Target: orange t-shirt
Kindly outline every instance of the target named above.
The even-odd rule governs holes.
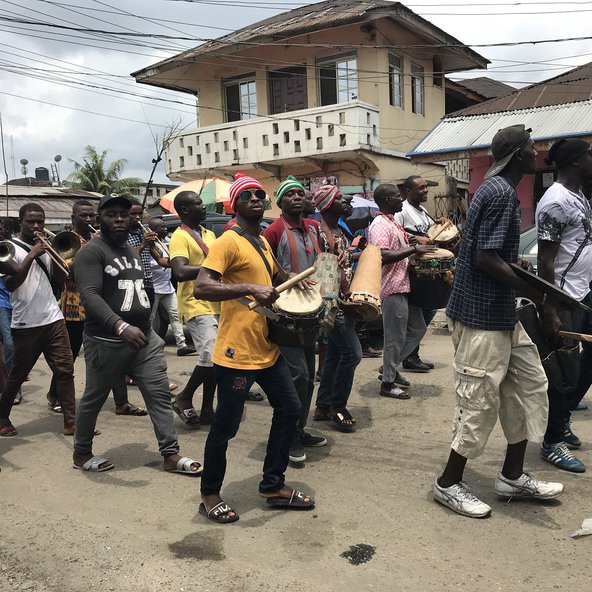
[[[274,365],[279,356],[278,346],[268,340],[267,319],[258,313],[247,309],[244,305],[234,300],[228,300],[221,303],[221,313],[218,331],[212,359],[215,364],[227,367],[248,370],[264,369]],[[222,282],[226,284],[250,283],[269,286],[272,282],[266,267],[259,254],[248,240],[233,231],[227,231],[210,246],[209,253],[202,266],[218,273],[222,276]],[[264,247],[263,252],[273,272],[277,272],[268,242],[261,236]]]

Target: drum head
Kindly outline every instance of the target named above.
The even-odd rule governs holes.
[[[315,289],[303,290],[297,287],[293,287],[288,289],[281,293],[279,299],[274,303],[274,307],[278,310],[291,315],[309,315],[318,312],[323,306],[323,300],[319,291]]]
[[[437,248],[435,252],[425,254],[418,257],[419,259],[424,260],[434,260],[432,259],[442,260],[453,259],[454,255],[452,252],[445,249],[441,249]]]
[[[453,240],[459,236],[459,232],[457,227],[453,224],[445,229],[443,231],[442,229],[446,224],[436,224],[428,229],[427,233],[428,237],[436,242],[447,242]]]

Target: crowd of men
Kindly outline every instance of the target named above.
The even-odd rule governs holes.
[[[229,191],[230,207],[236,216],[219,238],[203,226],[206,210],[199,194],[182,190],[173,201],[181,223],[169,239],[162,218],[154,218],[144,227],[142,205],[115,194],[101,198],[97,213],[91,203],[79,200],[72,209],[72,227],[81,245],[75,256],[58,266],[41,237],[46,215],[38,203],[25,204],[19,212],[20,234],[11,238],[15,256],[0,263],[0,335],[5,349],[0,374],[0,436],[18,434],[10,419],[12,407],[20,402],[22,386],[42,352],[52,370],[52,382],[47,396],[50,409],[63,414],[64,434],[74,437],[73,468],[99,472],[114,469],[112,461],[92,451],[98,414],[112,390],[119,415],[150,415],[165,471],[201,476],[200,514],[219,524],[238,521],[238,512],[221,497],[229,442],[237,433],[254,382],[262,388],[273,410],[259,494],[271,507],[312,509],[316,501],[285,483],[287,464],[306,460],[306,448],[326,446],[327,439],[308,430],[309,421],[328,422],[343,433],[355,432],[356,420],[347,408],[362,350],[354,319],[337,307],[318,343],[278,345],[271,340],[265,311],[279,299],[278,283],[311,267],[322,253],[335,256],[339,275],[337,300],[347,300],[357,259],[346,223],[349,204],[336,185],[323,185],[309,197],[300,180],[290,176],[279,185],[274,199],[282,214],[262,232],[261,223],[269,198],[260,181],[239,173]],[[555,498],[563,492],[562,484],[539,481],[523,469],[527,440],[541,442],[541,457],[563,470],[582,473],[586,466],[569,451],[583,444],[571,429],[571,415],[592,383],[591,344],[583,344],[578,382],[569,393],[548,381],[537,348],[516,317],[515,295],[519,293],[537,304],[545,337],[558,346],[560,328],[591,334],[592,316],[579,307],[565,314],[556,300],[519,277],[509,265],[518,261],[520,209],[515,188],[523,176],[534,173],[536,152],[529,131],[519,124],[499,131],[492,140],[493,164],[471,202],[457,255],[455,279],[447,309],[453,344],[456,400],[450,458],[432,487],[435,500],[463,516],[486,517],[492,508],[477,498],[462,478],[466,462],[481,455],[498,416],[508,443],[504,464],[494,482],[494,492],[502,497]],[[434,366],[419,357],[419,345],[436,310],[410,304],[410,265],[437,250],[427,230],[437,223],[422,205],[427,200],[427,182],[412,175],[401,186],[382,184],[373,191],[379,212],[366,231],[367,243],[380,249],[382,271],[380,296],[384,334],[383,367],[378,395],[394,399],[410,399],[410,382],[398,371],[429,372]],[[559,140],[549,151],[549,162],[557,167],[558,179],[537,205],[540,275],[579,301],[592,306],[592,211],[580,188],[592,174],[591,146],[580,140]],[[167,312],[179,355],[194,355],[195,366],[186,385],[172,400],[163,341],[151,327],[159,305]],[[210,425],[202,463],[180,454],[174,415],[191,428]],[[86,371],[85,389],[78,403],[74,400],[73,364],[83,345]],[[139,386],[146,410],[128,402],[126,382]],[[296,288],[304,292],[317,290],[316,281],[303,278]],[[311,415],[316,367],[321,381]],[[193,403],[199,386],[204,390],[199,413]],[[315,349],[326,354],[317,367]],[[307,217],[317,209],[320,221]],[[182,326],[192,338],[188,346]],[[0,230],[9,239],[7,223]]]

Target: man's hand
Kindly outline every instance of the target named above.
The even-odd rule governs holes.
[[[257,301],[263,305],[268,305],[273,303],[279,298],[279,294],[274,287],[270,286],[256,285],[252,285],[250,291],[250,295],[254,297]]]
[[[130,325],[120,336],[125,343],[134,350],[138,350],[143,348],[147,346],[148,342],[147,338],[141,330],[137,327]]]
[[[36,258],[44,254],[47,250],[47,247],[44,242],[38,241],[31,247],[30,253],[29,253],[31,257]]]
[[[420,245],[433,245],[434,241],[428,237],[420,236],[415,236],[415,244]],[[411,242],[410,240],[410,244],[412,244]]]
[[[543,307],[542,323],[545,336],[552,339],[558,339],[558,333],[562,328],[562,324],[560,319],[558,316],[554,307],[546,304]]]
[[[424,255],[426,254],[435,252],[438,248],[436,246],[424,244],[419,244],[421,245],[416,245],[415,248],[416,254],[420,255]]]
[[[317,283],[317,281],[310,278],[310,277],[303,280],[302,280],[296,285],[299,289],[304,290],[311,290]],[[288,274],[289,279],[297,275],[296,273],[292,272]]]
[[[142,250],[153,245],[158,238],[157,234],[156,233],[152,231],[147,229],[144,234],[142,242],[140,246],[140,250]]]
[[[449,218],[445,217],[439,217],[434,219],[437,224],[444,224],[448,223],[453,224],[451,220]]]

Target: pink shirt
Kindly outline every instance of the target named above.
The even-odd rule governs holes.
[[[409,247],[408,235],[405,230],[395,221],[391,215],[386,215],[379,213],[371,224],[368,230],[368,242],[382,249],[395,250],[400,250]],[[410,292],[410,286],[408,272],[409,259],[405,258],[400,261],[382,266],[382,290],[381,295],[382,301],[392,294],[402,294]]]

